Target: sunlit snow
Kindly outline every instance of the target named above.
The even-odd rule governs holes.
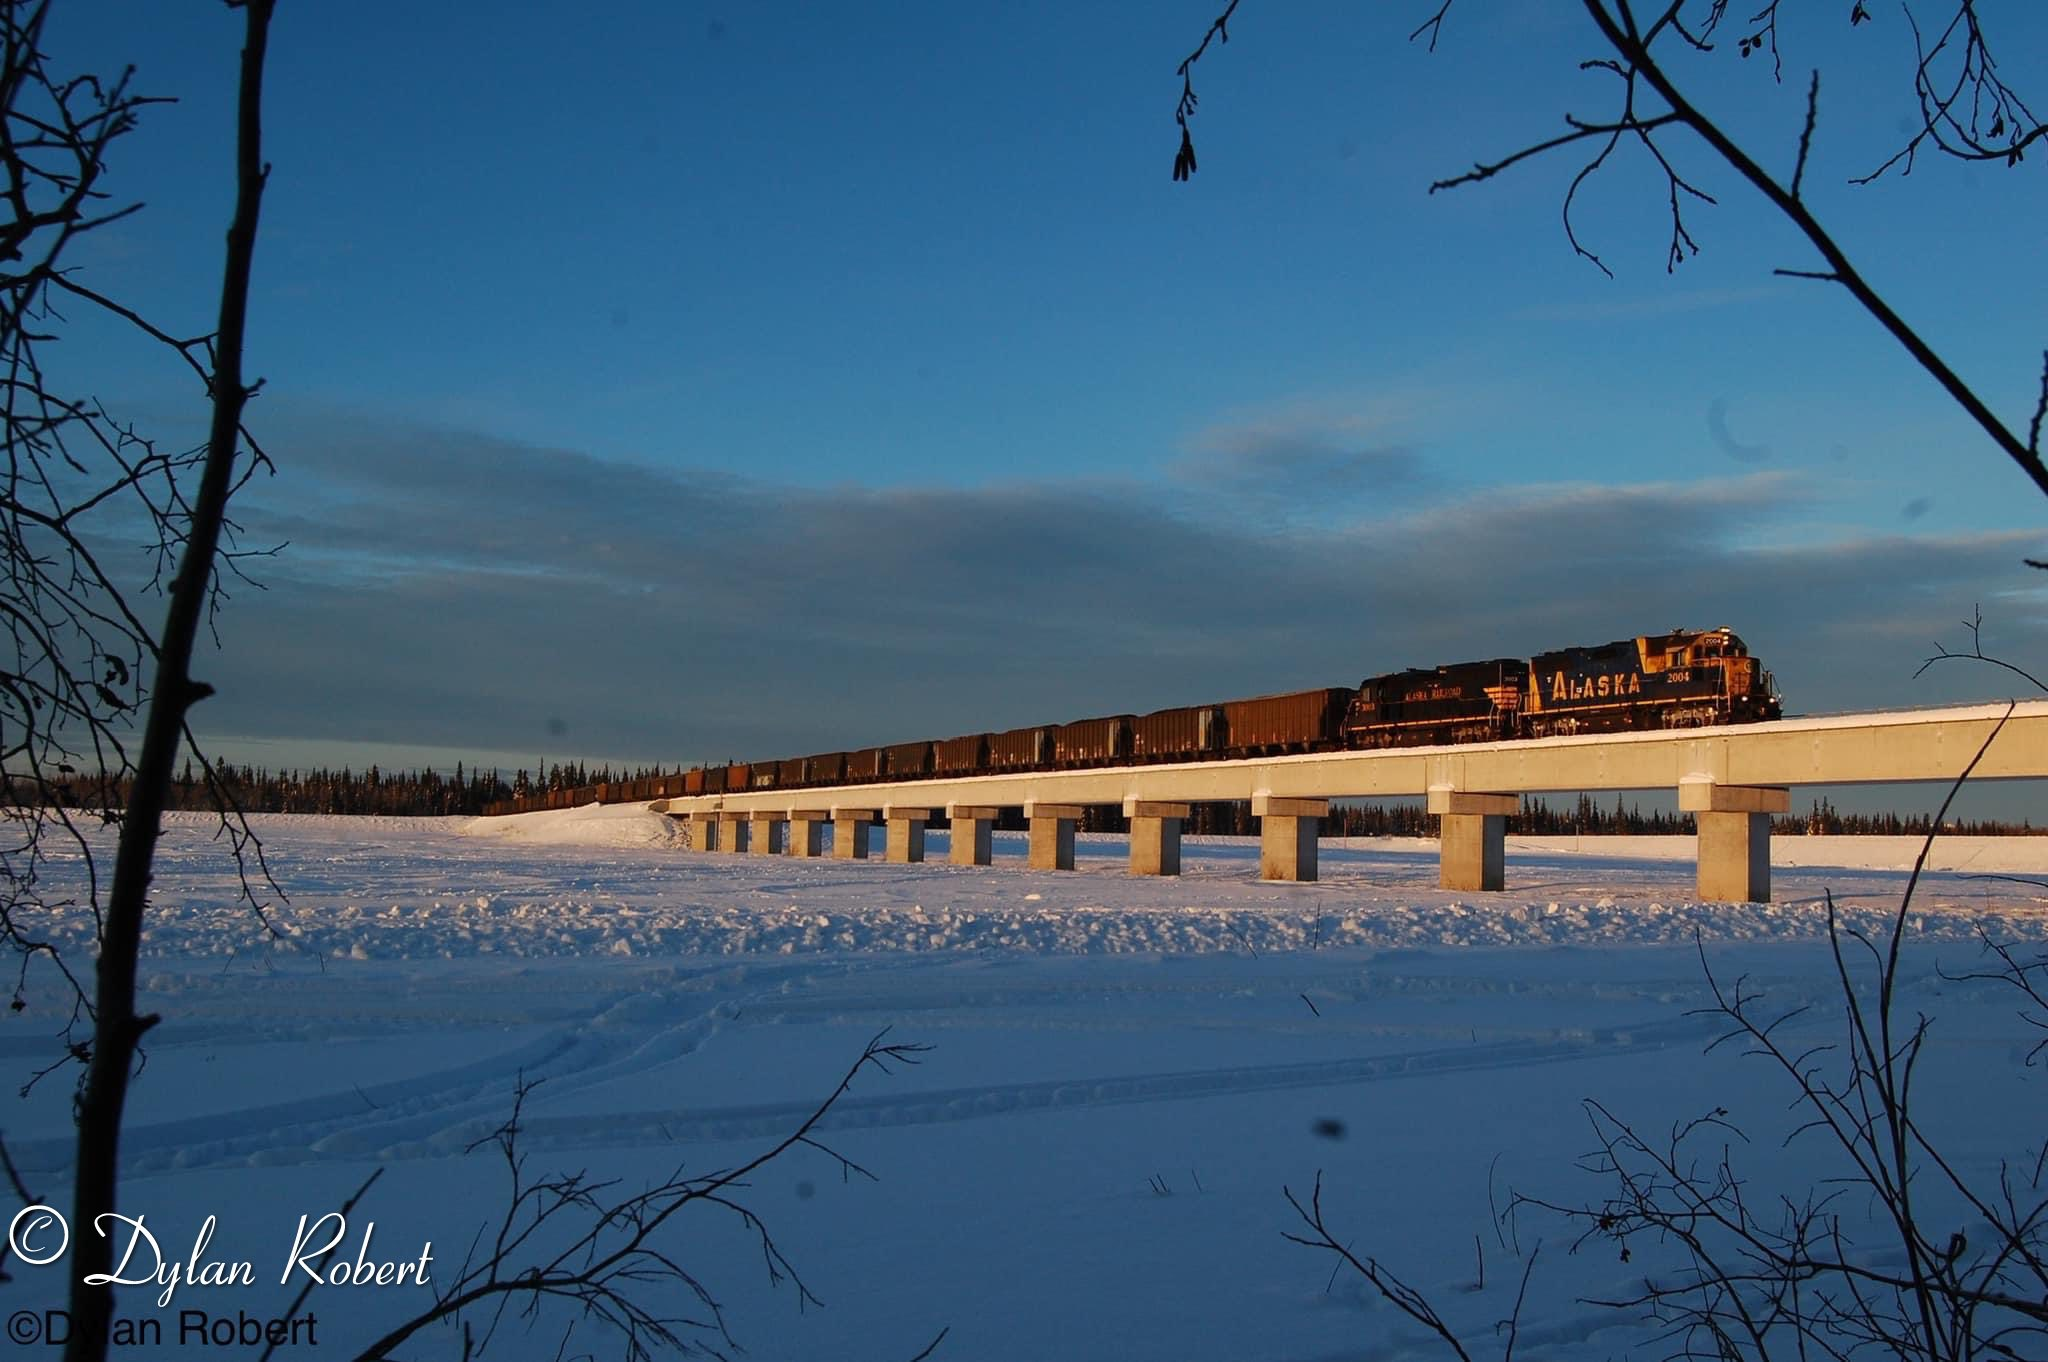
[[[181,817],[166,837],[142,963],[146,1006],[164,1014],[132,1096],[123,1197],[181,1255],[205,1215],[220,1217],[210,1254],[257,1264],[253,1288],[181,1291],[178,1306],[281,1314],[291,1294],[276,1280],[297,1216],[333,1209],[377,1166],[386,1171],[359,1213],[393,1251],[429,1240],[449,1273],[502,1200],[503,1162],[473,1145],[506,1119],[515,1080],[537,1080],[521,1131],[534,1165],[645,1183],[674,1169],[730,1165],[793,1129],[876,1032],[935,1046],[919,1067],[860,1077],[821,1137],[879,1178],[843,1180],[830,1158],[802,1149],[764,1171],[745,1195],[827,1307],[802,1312],[731,1219],[690,1218],[670,1246],[724,1304],[736,1340],[757,1358],[908,1358],[950,1325],[938,1358],[1335,1359],[1439,1356],[1412,1324],[1280,1233],[1294,1224],[1280,1192],[1323,1173],[1332,1220],[1421,1289],[1488,1356],[1529,1250],[1544,1240],[1516,1356],[1564,1358],[1627,1352],[1632,1322],[1578,1302],[1637,1271],[1594,1253],[1568,1255],[1560,1230],[1525,1218],[1511,1235],[1489,1219],[1511,1187],[1571,1197],[1598,1191],[1571,1163],[1589,1145],[1581,1099],[1593,1096],[1656,1127],[1720,1104],[1746,1126],[1755,1175],[1796,1188],[1830,1171],[1814,1141],[1778,1146],[1793,1117],[1765,1067],[1711,1041],[1702,959],[1724,981],[1744,973],[1824,1037],[1839,1016],[1822,895],[1859,931],[1885,930],[1918,841],[1778,838],[1771,906],[1695,903],[1689,841],[1510,840],[1504,895],[1440,892],[1433,843],[1326,841],[1318,884],[1260,884],[1255,840],[1188,838],[1181,878],[1128,877],[1120,838],[1083,838],[1076,873],[1025,870],[1021,835],[997,833],[994,867],[952,867],[940,832],[924,865],[695,854],[667,818],[616,806],[488,821],[266,817],[255,820],[284,899],[256,920],[207,821]],[[2033,1039],[1998,986],[1943,978],[1979,961],[1979,938],[2048,939],[2048,841],[1950,842],[1916,896],[1901,1009],[1937,1018],[1922,1107],[1976,1170],[2038,1135],[2042,1074],[2019,1063]],[[0,1131],[33,1193],[65,1206],[71,1075],[62,1072],[0,1108]],[[416,1288],[320,1288],[321,1346],[280,1355],[342,1358],[425,1301]],[[67,1009],[52,972],[36,964],[0,1039],[9,1092],[52,1058]],[[617,1340],[566,1312],[502,1324],[488,1356],[538,1358],[619,1355]],[[57,1270],[13,1266],[8,1306],[58,1303]],[[31,930],[78,948],[90,921],[76,913],[35,920]],[[124,1314],[152,1313],[154,1290],[123,1291]],[[440,1333],[420,1355],[460,1355],[459,1338]]]

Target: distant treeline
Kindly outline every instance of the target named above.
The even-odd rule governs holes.
[[[1509,831],[1532,836],[1581,835],[1693,836],[1697,829],[1690,814],[1659,810],[1647,813],[1617,795],[1612,805],[1582,793],[1575,802],[1555,807],[1540,797],[1525,800],[1522,811],[1508,819]],[[1805,814],[1794,813],[1772,819],[1774,835],[1925,835],[1934,829],[1933,819],[1926,812],[1905,817],[1895,814],[1840,814],[1829,801],[1820,798]],[[1329,835],[1370,836],[1436,836],[1435,820],[1418,805],[1409,806],[1348,808],[1333,811],[1324,824]],[[2023,819],[2019,823],[1952,819],[1942,828],[1946,834],[1971,836],[2030,835],[2042,832]]]
[[[387,771],[373,765],[359,772],[350,768],[273,771],[224,763],[214,768],[214,776],[245,812],[408,816],[479,815],[488,805],[526,793],[571,789],[654,774],[653,770],[633,771],[572,763],[552,765],[537,775],[520,768],[508,782],[497,769],[470,769],[460,762],[451,776],[430,769]],[[213,806],[205,777],[188,762],[174,788],[171,808],[202,811]]]
[[[1933,817],[1924,812],[1902,818],[1896,814],[1839,814],[1827,800],[1816,800],[1807,815],[1791,815],[1773,820],[1773,832],[1783,834],[1840,835],[1909,835],[1924,836],[1935,828]],[[1999,820],[1949,820],[1940,827],[1945,834],[1967,836],[2037,835],[2045,831],[2032,826],[2030,820],[2024,818],[2017,823]]]

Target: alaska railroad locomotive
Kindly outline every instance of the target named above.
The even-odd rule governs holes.
[[[1779,718],[1780,704],[1771,677],[1731,629],[1643,635],[1596,646],[1398,672],[1365,679],[1358,687],[1332,687],[1208,704],[769,761],[736,763],[576,790],[543,792],[493,806],[492,813],[508,813],[580,803],[1048,770],[1106,765],[1241,758],[1276,754],[1436,745],[1751,722]]]

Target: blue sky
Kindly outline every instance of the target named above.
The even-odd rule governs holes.
[[[1576,160],[1552,156],[1484,185],[1429,195],[1430,182],[1612,108],[1576,5],[1459,3],[1434,55],[1404,40],[1431,5],[1247,5],[1197,71],[1199,174],[1173,184],[1175,71],[1215,4],[791,6],[618,3],[568,18],[559,4],[283,4],[274,29],[251,363],[268,383],[251,419],[279,466],[240,506],[247,543],[290,542],[231,603],[202,728],[227,755],[258,762],[595,759],[667,763],[771,755],[1203,700],[1688,625],[1736,627],[1804,712],[2001,694],[1998,678],[1954,668],[1914,681],[1918,661],[1981,602],[1991,645],[2039,667],[2047,652],[2041,498],[1869,319],[1829,287],[1770,275],[1814,260],[1754,196],[1681,138],[1680,166],[1721,203],[1686,208],[1701,254],[1667,274],[1665,188],[1641,155],[1623,154],[1582,192],[1575,221],[1615,278],[1572,256],[1558,214]],[[1810,65],[1824,72],[1809,196],[1871,276],[2009,421],[2025,425],[2048,337],[2043,156],[2010,170],[1923,160],[1910,178],[1848,186],[1895,148],[1910,108],[1911,40],[1894,10],[1855,30],[1826,5],[1785,21],[1786,83],[1729,49],[1677,68],[1773,166],[1791,160]],[[176,96],[116,151],[113,186],[148,208],[88,243],[82,277],[178,332],[206,329],[230,189],[227,145],[237,20],[217,6],[105,1],[69,7],[48,45],[63,65],[136,64],[139,88]],[[127,336],[81,318],[65,370],[167,440],[195,435],[204,414],[187,377]],[[2048,11],[2013,3],[1993,19],[2015,83],[2048,44]]]

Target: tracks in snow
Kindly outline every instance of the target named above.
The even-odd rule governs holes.
[[[1714,1034],[1710,1022],[1683,1017],[1634,1027],[1577,1032],[1550,1039],[1516,1039],[1341,1060],[1148,1073],[1079,1080],[1047,1080],[895,1095],[846,1096],[818,1124],[823,1131],[942,1123],[1023,1112],[1187,1100],[1299,1088],[1341,1086],[1579,1060],[1627,1049],[1659,1049],[1682,1042],[1696,1042]],[[522,1137],[528,1148],[562,1148],[601,1143],[607,1147],[772,1138],[789,1132],[817,1106],[810,1101],[705,1109],[677,1109],[583,1117],[530,1118],[522,1122]]]
[[[630,1079],[704,1048],[745,1012],[812,1011],[811,986],[854,971],[830,968],[770,972],[764,980],[743,970],[724,972],[735,987],[705,1008],[707,979],[703,976],[613,998],[590,1015],[503,1053],[418,1076],[245,1110],[228,1120],[215,1114],[134,1127],[123,1134],[130,1175],[198,1169],[456,1157],[497,1129],[509,1112],[514,1081],[546,1080],[547,1106],[600,1084]],[[1018,1114],[1233,1096],[1288,1089],[1341,1086],[1560,1063],[1702,1041],[1713,1033],[1710,1021],[1680,1014],[1632,1026],[1572,1029],[1345,1058],[994,1083],[934,1090],[877,1092],[872,1079],[839,1101],[819,1126],[824,1131],[913,1126]],[[657,1147],[780,1138],[813,1111],[821,1093],[796,1101],[555,1114],[529,1107],[520,1127],[528,1151]],[[28,1141],[16,1151],[27,1167],[52,1170],[69,1164],[69,1140]]]

